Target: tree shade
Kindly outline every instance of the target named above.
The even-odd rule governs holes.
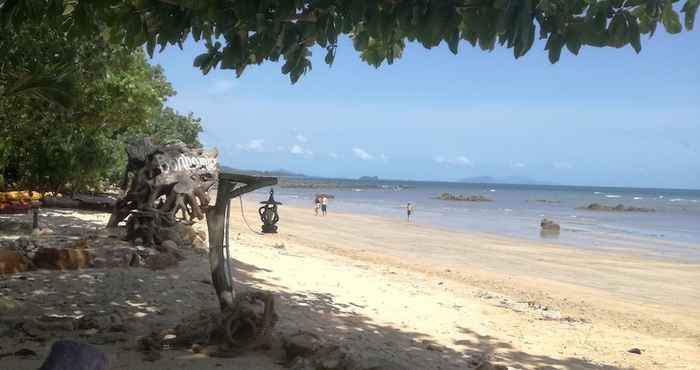
[[[564,48],[577,55],[583,46],[620,48],[629,45],[637,52],[641,51],[641,34],[653,35],[660,23],[668,33],[679,33],[684,28],[678,11],[683,12],[685,29],[692,30],[700,0],[540,0],[0,0],[0,27],[15,27],[27,20],[43,20],[59,24],[72,34],[100,34],[112,42],[124,43],[131,47],[145,46],[149,55],[170,45],[181,45],[189,36],[206,44],[208,50],[194,59],[194,65],[206,73],[215,68],[235,70],[239,77],[248,65],[283,59],[282,73],[288,74],[293,83],[311,68],[310,49],[316,45],[326,50],[325,62],[330,65],[334,61],[339,35],[348,35],[363,61],[376,67],[400,58],[407,42],[417,42],[429,49],[445,42],[453,53],[457,54],[461,40],[487,51],[499,46],[512,49],[515,59],[525,55],[531,48],[537,37],[546,41],[545,49],[552,63],[557,63]]]

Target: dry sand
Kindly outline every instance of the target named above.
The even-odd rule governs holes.
[[[632,253],[590,251],[493,236],[449,231],[371,216],[330,213],[328,217],[313,216],[313,210],[282,206],[280,234],[259,236],[246,229],[237,206],[232,211],[232,244],[236,279],[243,284],[278,292],[279,332],[289,332],[301,328],[312,330],[359,353],[390,359],[408,369],[466,369],[471,360],[485,356],[516,369],[700,369],[700,266],[652,260]],[[3,298],[21,297],[22,311],[71,310],[84,289],[94,296],[88,302],[78,302],[78,310],[104,301],[120,303],[134,318],[134,334],[175,324],[177,319],[202,307],[216,305],[212,286],[200,282],[208,277],[207,258],[191,254],[179,268],[156,273],[145,269],[134,269],[73,272],[37,272],[21,274],[32,281],[0,276]],[[213,359],[183,351],[166,351],[161,361],[144,363],[128,341],[100,346],[114,358],[115,369],[212,369],[216,368],[279,369],[277,353],[252,353],[236,359]],[[47,352],[48,343],[19,343],[0,337],[0,352],[26,347],[36,350],[42,358]],[[0,369],[36,369],[41,359],[0,358]],[[258,226],[256,211],[251,203],[246,213],[249,223]],[[627,352],[634,347],[642,349],[642,355]],[[91,214],[81,213],[83,221],[88,223]],[[139,308],[125,301],[146,303]],[[149,312],[142,307],[156,307],[157,313]],[[146,312],[145,316],[136,319],[135,312]],[[67,275],[64,279],[51,278],[59,274]]]

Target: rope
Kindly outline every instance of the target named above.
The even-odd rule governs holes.
[[[244,209],[243,201],[243,197],[242,194],[239,198],[240,202],[241,215],[244,222],[250,231],[258,235],[264,235],[263,233],[253,229],[249,224],[245,216]]]
[[[226,270],[226,274],[229,285],[232,300],[235,300],[235,293],[233,285],[232,268],[231,270],[230,259],[229,236],[229,226],[230,200],[227,204],[225,211],[224,230],[224,249],[226,256],[226,265],[225,263]]]

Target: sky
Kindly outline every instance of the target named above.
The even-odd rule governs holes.
[[[204,47],[193,42],[186,43],[183,50],[173,46],[154,56],[152,63],[161,65],[178,94],[166,103],[182,113],[192,112],[202,119],[204,130],[201,137],[205,146],[219,148],[221,163],[235,168],[266,170],[283,169],[315,176],[353,178],[372,175],[387,179],[451,181],[475,176],[518,177],[569,185],[648,187],[700,189],[700,30],[674,36],[659,32],[651,39],[644,39],[642,53],[638,55],[629,47],[618,49],[584,47],[578,57],[564,51],[559,64],[550,65],[543,43],[537,42],[526,56],[515,61],[510,48],[484,52],[463,41],[458,55],[452,55],[444,44],[429,51],[418,44],[409,44],[400,60],[376,69],[362,62],[348,39],[342,39],[332,68],[323,63],[324,50],[314,50],[313,69],[294,85],[281,72],[281,64],[272,63],[249,67],[238,80],[232,70],[214,71],[205,76],[191,64]]]

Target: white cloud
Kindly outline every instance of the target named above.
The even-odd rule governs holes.
[[[573,165],[571,163],[563,161],[557,161],[552,164],[554,168],[564,170],[572,169],[573,167]]]
[[[264,148],[264,139],[253,139],[248,142],[249,143],[243,144],[239,144],[235,146],[240,150],[247,151],[263,152]]]
[[[462,155],[461,156],[457,156],[453,158],[446,158],[442,156],[437,156],[433,159],[436,163],[441,164],[453,165],[466,166],[470,167],[473,166],[473,162],[467,157]]]
[[[210,91],[215,94],[223,94],[228,92],[238,85],[238,82],[233,80],[226,79],[224,80],[217,80],[213,82],[212,86]]]
[[[329,156],[334,159],[340,158],[340,157],[337,153],[333,152],[331,152],[330,151]]]
[[[465,156],[458,156],[453,160],[458,164],[464,165],[468,166],[471,166],[472,164],[471,160]]]
[[[526,166],[526,164],[521,162],[518,162],[511,164],[512,167],[517,168],[525,168]]]
[[[293,144],[289,149],[290,154],[299,155],[305,155],[309,156],[314,155],[312,151],[301,146],[297,144]]]
[[[352,150],[355,156],[362,160],[373,160],[374,158],[375,157],[363,149],[361,148],[356,147],[352,149]]]
[[[308,142],[308,138],[302,134],[298,134],[297,133],[296,138],[299,142],[304,143]]]

